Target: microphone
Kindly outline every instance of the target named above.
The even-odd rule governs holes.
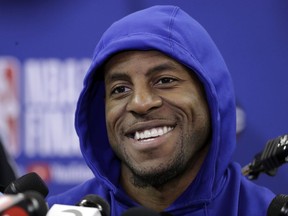
[[[57,204],[55,204],[51,207],[46,216],[76,216],[110,216],[110,207],[107,201],[106,201],[97,195],[89,194],[84,197],[80,202],[76,204],[76,206]],[[66,214],[69,213],[71,214]]]
[[[3,193],[5,189],[5,188],[1,183],[0,186],[0,196],[2,192]]]
[[[43,196],[39,193],[35,191],[27,191],[24,193],[19,193],[16,195],[4,195],[0,197],[0,215],[3,216],[45,216],[48,211],[48,207],[45,201]]]
[[[121,215],[124,216],[136,216],[134,215],[141,216],[171,216],[173,215],[167,212],[161,212],[159,213],[151,209],[143,207],[134,207],[132,208],[131,208],[126,211]]]
[[[242,168],[242,174],[252,180],[257,179],[260,173],[264,172],[268,175],[273,176],[276,174],[277,170],[278,167],[287,162],[288,162],[288,135],[286,134],[287,135],[280,136],[274,139],[268,141],[263,151],[255,155],[253,162],[250,163]]]
[[[288,195],[280,194],[276,196],[275,197],[271,202],[268,208],[267,215],[268,216],[288,216]]]
[[[50,209],[47,214],[46,216],[101,216],[101,215],[100,211],[96,208],[91,207],[75,206],[58,204],[54,204]]]
[[[92,207],[97,208],[100,212],[102,216],[110,216],[110,207],[107,201],[103,199],[99,196],[94,194],[89,194],[85,196],[80,202],[75,205],[79,206],[88,207]]]
[[[22,176],[9,184],[4,191],[4,194],[16,194],[21,193],[27,191],[36,191],[42,195],[42,196],[46,197],[49,192],[47,185],[45,183],[37,173],[33,172],[29,173],[28,173]]]

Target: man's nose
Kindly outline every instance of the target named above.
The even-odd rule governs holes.
[[[142,87],[138,86],[140,87],[135,88],[127,105],[127,111],[133,112],[139,114],[145,114],[154,109],[161,106],[162,104],[162,98],[157,94],[156,94],[155,90],[152,89],[148,87]]]

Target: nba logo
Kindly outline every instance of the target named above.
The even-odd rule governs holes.
[[[12,57],[0,57],[0,138],[4,144],[6,149],[11,155],[15,157],[19,155],[20,151],[19,142],[19,121],[20,113],[19,90],[19,78],[20,64],[18,60]]]

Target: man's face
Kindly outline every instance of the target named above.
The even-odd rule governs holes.
[[[210,128],[209,111],[201,85],[198,80],[185,67],[163,54],[157,51],[126,51],[113,56],[106,64],[104,69],[105,73],[106,107],[106,122],[109,141],[112,148],[122,162],[122,171],[126,172],[127,176],[133,176],[134,184],[140,184],[137,186],[143,186],[147,185],[158,186],[167,182],[191,168],[192,164],[196,159],[199,153],[207,144],[210,133]]]

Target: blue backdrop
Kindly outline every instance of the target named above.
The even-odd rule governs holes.
[[[83,181],[91,176],[79,152],[77,136],[74,131],[74,113],[76,101],[81,88],[83,76],[88,67],[96,44],[103,32],[112,22],[133,11],[157,4],[176,4],[185,10],[205,27],[215,41],[224,57],[233,77],[238,105],[245,113],[239,116],[240,130],[235,158],[242,166],[252,161],[255,154],[262,151],[267,141],[280,135],[288,133],[288,99],[287,93],[288,67],[288,0],[244,0],[240,1],[220,0],[180,0],[176,1],[168,0],[107,0],[103,1],[97,0],[0,0],[0,135],[10,153],[15,159],[19,175],[32,171],[37,171],[50,187],[50,194],[61,192]],[[255,182],[268,187],[276,193],[288,193],[286,183],[288,179],[287,164],[280,167],[276,176],[272,177],[262,174]]]

